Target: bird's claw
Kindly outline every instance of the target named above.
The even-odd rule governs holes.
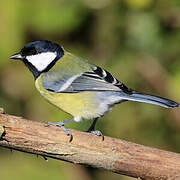
[[[102,141],[104,141],[104,137],[101,131],[97,130],[90,130],[86,131],[86,132],[94,134],[98,136],[101,136],[102,137]]]
[[[68,134],[66,135],[70,136],[69,142],[70,142],[74,139],[73,138],[72,134]]]
[[[70,136],[69,142],[71,142],[73,138],[72,134],[69,129],[68,129],[63,125],[59,126],[62,128],[67,135],[68,136]]]
[[[64,126],[64,122],[59,121],[61,122],[54,122],[56,123],[48,121],[48,124],[61,127],[68,137],[69,135],[70,137],[69,141],[70,143],[73,139],[72,133],[71,133],[69,129],[68,129]]]

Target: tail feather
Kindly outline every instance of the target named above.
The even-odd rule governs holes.
[[[123,96],[123,99],[128,100],[142,102],[158,105],[166,108],[172,108],[180,106],[180,104],[174,101],[164,98],[157,96],[147,94],[137,93],[139,92],[134,92],[130,95],[127,95]]]

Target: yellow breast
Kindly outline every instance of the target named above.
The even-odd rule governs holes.
[[[98,103],[96,100],[95,93],[90,91],[86,91],[77,93],[57,93],[46,90],[42,85],[41,76],[36,80],[35,85],[36,87],[43,97],[47,100],[52,104],[75,117],[79,116],[80,117],[87,119],[93,118],[97,116],[98,112],[95,111],[97,111]]]

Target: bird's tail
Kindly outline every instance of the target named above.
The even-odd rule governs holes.
[[[129,95],[126,94],[126,96],[124,93],[123,98],[123,99],[128,100],[142,102],[158,105],[166,108],[171,108],[180,106],[180,104],[174,101],[164,98],[160,97],[147,94],[143,94],[138,92],[133,92],[133,93]]]

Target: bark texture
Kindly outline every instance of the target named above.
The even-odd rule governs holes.
[[[59,127],[49,126],[43,123],[27,120],[22,118],[9,115],[2,112],[0,114],[0,146],[9,148],[21,151],[40,155],[74,163],[82,164],[111,171],[117,173],[138,178],[152,180],[180,180],[180,154],[175,153],[144,146],[118,139],[109,137],[105,137],[103,142],[101,137],[98,137],[92,134],[82,132],[70,129],[73,135],[73,141],[69,143],[69,138]]]

